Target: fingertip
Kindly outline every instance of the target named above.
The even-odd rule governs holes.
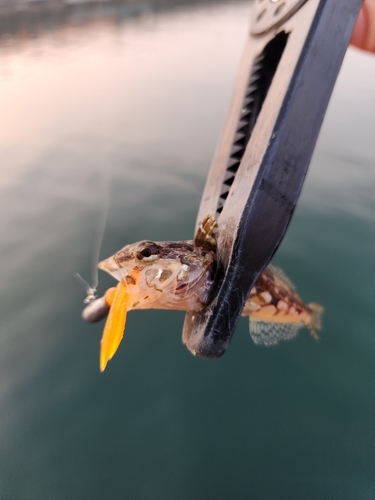
[[[351,44],[359,48],[363,47],[365,43],[366,33],[366,21],[365,16],[364,9],[362,8],[359,13],[353,32],[350,42],[350,44]]]
[[[353,31],[352,37],[350,43],[355,46],[365,51],[375,53],[375,0],[365,0],[361,9],[359,13],[357,21]]]

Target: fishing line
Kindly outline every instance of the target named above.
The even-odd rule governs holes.
[[[106,227],[110,205],[111,172],[109,162],[102,162],[100,189],[102,195],[102,199],[99,205],[99,210],[98,217],[95,229],[91,259],[91,286],[77,271],[73,276],[84,286],[87,295],[83,303],[88,303],[97,298],[96,293],[99,284],[98,271],[98,266],[102,244]]]
[[[106,154],[104,152],[107,161],[103,163],[104,168],[102,168],[102,196],[101,207],[95,232],[92,253],[91,272],[92,288],[97,289],[99,283],[98,274],[98,265],[100,258],[100,253],[106,227],[110,205],[111,174],[110,167],[108,160],[108,149]]]
[[[91,286],[77,271],[74,276],[84,287],[86,291],[86,297],[83,302],[85,303],[89,303],[97,298],[96,292],[99,284],[98,269],[98,264],[100,260],[100,254],[105,231],[107,223],[110,204],[111,176],[111,171],[110,162],[108,161],[109,155],[109,142],[107,138],[107,145],[103,146],[102,153],[103,159],[99,184],[102,197],[99,207],[99,212],[94,234],[93,245],[91,259]],[[104,6],[102,1],[100,1],[101,20],[105,20]],[[109,126],[107,122],[106,127],[108,133]],[[100,120],[103,125],[106,120]],[[102,132],[104,132],[104,125],[102,128]]]

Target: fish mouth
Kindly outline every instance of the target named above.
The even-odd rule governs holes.
[[[98,268],[107,272],[111,274],[111,273],[115,271],[119,268],[116,262],[113,257],[111,257],[109,258],[104,260],[100,262],[99,261]]]
[[[113,256],[102,261],[98,264],[98,268],[108,273],[112,276],[119,281],[123,278],[128,274],[127,270],[124,268],[120,268]]]

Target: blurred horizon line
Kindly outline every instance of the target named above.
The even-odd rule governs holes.
[[[118,21],[126,18],[137,17],[149,13],[155,13],[186,6],[199,6],[231,3],[230,0],[0,0],[0,38],[19,34],[30,35],[43,31],[54,29],[58,26],[69,24],[79,25],[106,19],[114,19]],[[237,3],[247,2],[251,4],[253,0],[236,0]]]

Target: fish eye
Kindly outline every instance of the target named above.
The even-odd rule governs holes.
[[[148,261],[156,259],[160,252],[159,248],[157,244],[152,242],[145,242],[141,244],[137,247],[136,254],[137,259],[142,260],[144,260]]]
[[[147,258],[148,257],[152,255],[152,253],[151,249],[146,247],[146,248],[143,249],[140,253],[142,256]]]

